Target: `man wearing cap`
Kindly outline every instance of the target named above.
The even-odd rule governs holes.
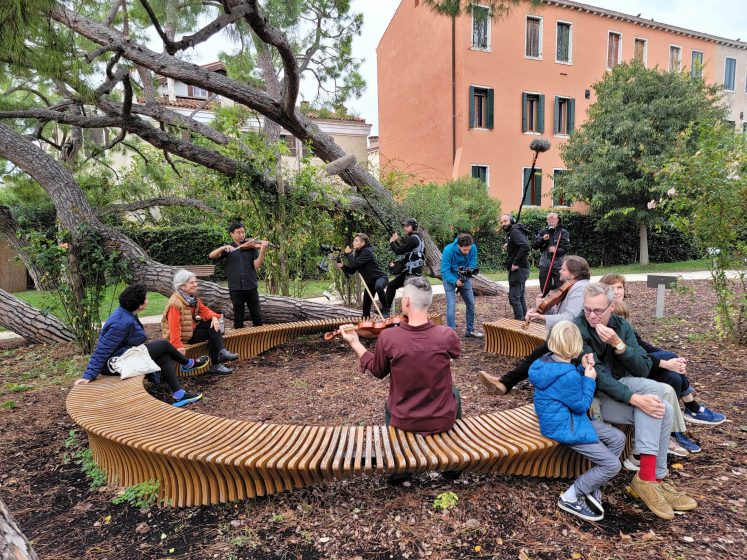
[[[419,226],[415,219],[409,218],[402,223],[405,238],[400,243],[398,234],[394,231],[390,238],[390,247],[394,254],[400,256],[396,263],[390,264],[390,268],[394,268],[396,276],[389,282],[386,288],[386,296],[390,306],[393,307],[395,294],[399,288],[403,287],[407,278],[415,276],[421,276],[424,264],[424,244],[420,236],[415,232]],[[402,269],[398,270],[401,264]]]

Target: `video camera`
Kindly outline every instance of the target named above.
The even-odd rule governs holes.
[[[318,266],[318,269],[323,272],[329,272],[329,267],[328,258],[334,253],[338,253],[335,257],[335,263],[342,263],[342,249],[332,245],[324,244],[319,244],[319,252],[323,257],[321,261]]]
[[[458,274],[462,280],[463,279],[471,278],[475,275],[479,274],[479,268],[475,267],[475,268],[466,267],[461,265],[458,269]]]

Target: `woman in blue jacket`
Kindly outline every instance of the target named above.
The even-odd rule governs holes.
[[[110,375],[120,375],[109,366],[110,358],[121,356],[127,349],[144,343],[151,358],[161,368],[160,372],[150,374],[152,381],[159,383],[161,376],[171,389],[174,406],[180,407],[203,398],[202,394],[187,392],[181,386],[175,373],[174,360],[182,365],[182,371],[189,371],[207,365],[208,356],[202,356],[196,360],[187,358],[168,341],[161,339],[146,343],[147,337],[137,314],[147,306],[147,291],[142,284],[135,284],[125,288],[119,297],[120,306],[111,314],[102,328],[97,345],[81,378],[75,381],[75,385],[86,384],[95,380],[99,374]]]
[[[475,329],[475,305],[471,279],[472,275],[477,269],[478,250],[471,235],[461,232],[453,242],[445,247],[442,254],[441,269],[442,278],[446,299],[446,313],[447,325],[456,331],[456,293],[460,293],[466,305],[466,337],[482,338],[483,334]]]
[[[529,371],[529,379],[535,387],[534,396],[534,405],[539,421],[541,434],[566,445],[592,462],[593,467],[580,476],[559,498],[558,507],[563,510],[589,521],[602,520],[603,514],[601,486],[620,472],[621,464],[619,458],[625,444],[625,437],[623,433],[599,420],[591,420],[587,414],[594,397],[596,373],[592,354],[584,355],[578,367],[569,362],[581,354],[583,346],[582,338],[578,327],[569,321],[560,321],[551,331],[547,346],[552,350],[533,363]]]

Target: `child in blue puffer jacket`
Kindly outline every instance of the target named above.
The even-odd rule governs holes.
[[[545,436],[566,445],[592,462],[594,466],[579,477],[559,498],[558,508],[589,521],[597,521],[603,518],[601,486],[615,476],[621,469],[619,457],[625,445],[625,437],[622,432],[600,420],[591,420],[587,414],[593,399],[596,386],[593,354],[584,355],[579,366],[572,365],[571,361],[582,353],[583,343],[578,327],[569,321],[560,321],[553,327],[547,344],[551,351],[533,363],[529,371],[529,378],[534,387],[534,407],[539,420],[540,431]]]

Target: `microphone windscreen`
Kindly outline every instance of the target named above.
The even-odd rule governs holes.
[[[332,161],[326,165],[326,172],[330,175],[338,175],[350,167],[357,163],[357,157],[353,154],[349,154],[337,159]]]
[[[543,138],[538,139],[533,139],[530,144],[530,149],[534,151],[539,153],[547,151],[551,148],[551,142]]]

